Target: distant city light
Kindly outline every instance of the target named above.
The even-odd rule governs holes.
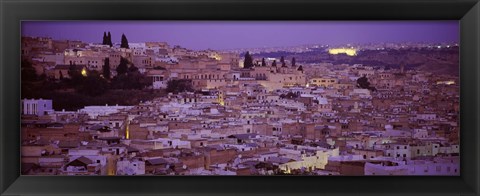
[[[216,53],[215,53],[209,57],[216,59],[214,60],[220,61],[222,59],[220,55]]]
[[[455,84],[455,81],[450,81],[452,80],[448,81],[437,81],[437,84],[440,84],[451,85]]]
[[[131,138],[129,137],[130,135],[129,128],[129,124],[130,124],[128,120],[127,123],[125,133],[125,138],[127,139]]]
[[[347,54],[349,56],[356,56],[357,54],[357,50],[353,48],[332,48],[334,49],[329,49],[329,54],[337,55],[338,54]]]

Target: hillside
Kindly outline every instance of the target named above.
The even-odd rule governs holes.
[[[375,67],[382,67],[388,69],[397,69],[401,63],[405,64],[405,69],[416,69],[424,71],[429,71],[438,74],[444,74],[459,75],[459,47],[449,47],[451,48],[413,49],[406,49],[396,50],[392,49],[382,50],[364,50],[359,52],[357,56],[348,56],[343,54],[335,55],[328,54],[325,49],[306,52],[302,53],[285,52],[263,53],[253,55],[255,59],[260,59],[264,57],[279,58],[283,55],[288,60],[295,56],[298,63],[312,63],[327,62],[335,64],[362,64]]]

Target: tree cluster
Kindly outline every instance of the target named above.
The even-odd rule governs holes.
[[[33,67],[31,62],[27,60],[23,59],[21,62],[21,77],[22,81],[34,81],[38,79],[38,76],[34,67]]]
[[[117,75],[123,75],[127,73],[128,71],[128,67],[129,61],[125,58],[121,57],[120,62],[116,69],[117,73]]]
[[[249,52],[247,51],[244,57],[244,68],[250,68],[254,67],[253,60],[253,59]]]
[[[109,32],[104,32],[102,44],[105,45],[109,45],[111,48],[113,45],[113,43],[111,39],[111,33]],[[126,34],[122,34],[121,39],[121,43],[120,47],[122,48],[126,48],[128,49],[129,47],[128,40],[125,35]]]
[[[193,92],[194,90],[192,86],[192,81],[188,79],[179,79],[175,80],[171,80],[169,82],[168,80],[166,92],[176,93],[189,91],[187,92]]]
[[[285,62],[284,56],[281,56],[280,63],[281,61],[282,67],[286,67],[286,63]]]
[[[96,71],[89,71],[86,77],[82,77],[81,83],[76,88],[77,92],[90,96],[98,96],[103,94],[109,90],[109,85],[106,79],[102,78],[100,74]]]
[[[293,99],[298,98],[298,95],[297,94],[292,92],[288,92],[287,94],[281,94],[279,97],[283,99]]]
[[[253,62],[254,60],[250,53],[247,51],[244,56],[244,68],[251,68],[255,66],[263,66],[263,67],[267,66],[265,59],[266,58],[262,58],[261,63],[258,63],[258,61],[254,64]],[[280,59],[281,67],[287,67],[285,59],[284,55],[283,57],[282,55]],[[291,60],[292,67],[296,67],[296,61],[295,57],[292,57],[292,62]],[[271,65],[272,67],[276,67],[277,65],[277,64],[276,60],[274,60]]]
[[[75,64],[71,64],[69,68],[68,74],[71,77],[67,79],[63,78],[61,82],[66,82],[67,86],[75,89],[79,93],[90,96],[98,96],[103,94],[108,91],[109,87],[108,81],[104,78],[95,70],[91,71],[87,71],[86,76],[82,75],[80,71]],[[59,85],[62,86],[64,85]]]
[[[127,59],[122,57],[120,60],[120,64],[117,67],[116,72],[117,70],[117,74],[111,81],[111,87],[114,89],[142,89],[150,85],[151,85],[151,81],[142,74],[140,73],[138,68],[133,64],[130,63]]]
[[[364,76],[357,79],[357,86],[358,88],[367,89],[373,91],[377,90],[376,89],[375,87],[371,87],[370,84],[370,83],[366,77]]]
[[[121,58],[120,63],[117,68],[117,75],[111,79],[110,63],[109,58],[106,58],[103,68],[102,73],[100,73],[94,70],[89,70],[86,75],[82,75],[81,72],[77,66],[73,64],[70,65],[68,73],[70,78],[66,79],[62,79],[61,82],[66,82],[67,87],[73,88],[79,93],[91,96],[97,96],[101,95],[111,89],[121,89],[126,90],[135,89],[140,90],[152,84],[150,80],[139,72],[138,68],[131,64],[126,58]]]
[[[111,48],[113,45],[113,44],[111,40],[111,35],[109,31],[108,34],[105,32],[104,32],[102,44],[105,45],[109,45]]]

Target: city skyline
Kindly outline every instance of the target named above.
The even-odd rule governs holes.
[[[102,32],[111,32],[113,43],[119,43],[121,35],[125,34],[130,42],[164,41],[170,44],[198,50],[210,49],[219,50],[246,48],[275,47],[295,46],[309,44],[325,44],[329,45],[360,44],[391,42],[430,42],[434,43],[447,42],[459,42],[459,26],[458,21],[375,21],[320,21],[316,22],[308,21],[254,21],[240,21],[236,22],[228,21],[134,21],[23,21],[22,26],[22,36],[31,36],[50,37],[61,40],[78,40],[91,43],[101,43]]]
[[[21,167],[23,175],[186,175],[190,176],[211,175],[252,175],[433,176],[460,176],[460,99],[459,48],[456,43],[431,42],[452,39],[458,36],[458,24],[439,22],[405,22],[401,23],[377,22],[350,23],[350,29],[341,29],[347,23],[303,22],[274,23],[177,22],[165,34],[129,22],[115,28],[87,26],[82,31],[60,23],[55,28],[41,22],[37,24],[24,24],[25,34],[41,26],[50,37],[24,35],[21,40]],[[253,47],[257,44],[287,45],[300,44],[301,40],[312,44],[298,47],[250,48],[246,50],[198,50],[201,45],[206,48],[221,47]],[[328,38],[333,42],[353,40],[373,41],[386,44],[331,45],[319,47],[318,38]],[[328,25],[332,25],[328,35],[318,36]],[[182,38],[182,43],[174,42],[173,38]],[[79,40],[72,37],[85,37]]]

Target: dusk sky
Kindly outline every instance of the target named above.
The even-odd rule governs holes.
[[[120,42],[121,34],[125,34],[130,42],[161,41],[167,42],[171,45],[178,45],[191,49],[226,49],[281,46],[293,46],[305,44],[327,44],[334,45],[338,44],[357,43],[404,42],[459,42],[459,25],[458,21],[350,21],[320,21],[316,22],[298,21],[189,21],[49,21],[45,22],[39,21],[22,22],[22,36],[35,36],[50,37],[57,39],[79,40],[91,43],[101,43],[104,30],[112,33],[112,41],[116,43]]]

